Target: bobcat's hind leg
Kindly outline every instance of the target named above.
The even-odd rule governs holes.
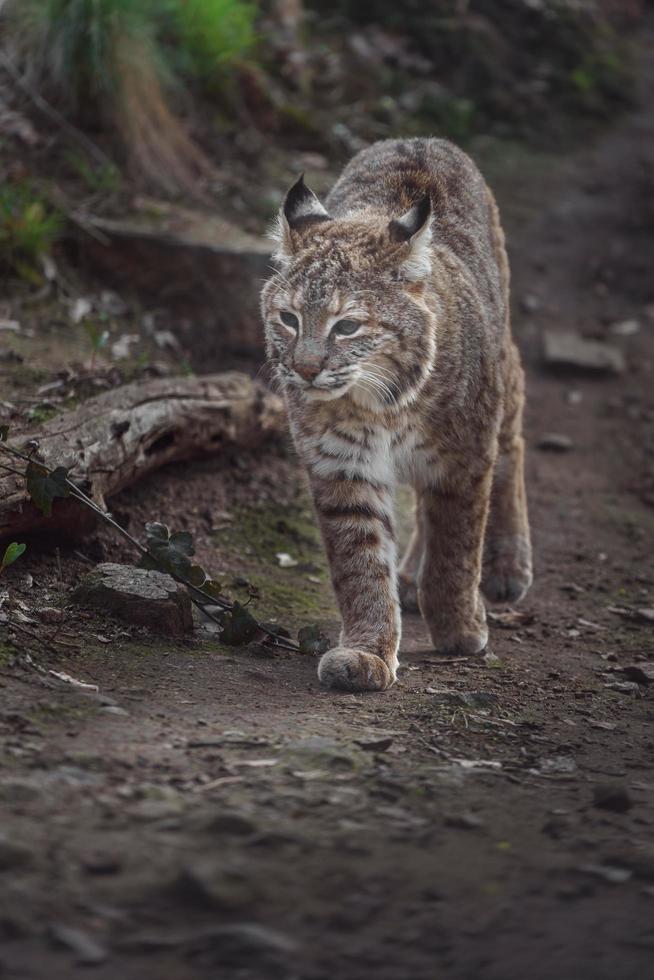
[[[524,478],[524,441],[522,437],[523,377],[518,355],[514,348],[504,419],[499,438],[499,451],[494,471],[489,514],[485,538],[481,589],[488,600],[495,602],[516,602],[523,598],[532,583],[532,554]]]
[[[400,602],[403,610],[410,612],[419,612],[418,591],[418,576],[425,549],[425,537],[424,514],[418,497],[415,510],[415,523],[410,540],[398,571],[398,585]]]
[[[420,494],[425,530],[425,554],[420,567],[418,589],[420,609],[430,633],[434,647],[440,654],[475,655],[485,648],[488,637],[484,604],[479,593],[484,526],[486,521],[492,474],[492,460],[475,472],[460,472],[454,484],[426,489]]]

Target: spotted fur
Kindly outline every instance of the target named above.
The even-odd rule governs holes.
[[[508,302],[509,273],[501,225],[493,197],[472,160],[451,143],[434,139],[379,142],[352,159],[323,205],[300,179],[287,194],[276,229],[278,271],[266,284],[261,295],[268,354],[284,392],[294,441],[306,466],[343,622],[339,645],[322,656],[318,675],[326,685],[356,691],[385,689],[395,681],[401,628],[399,603],[420,608],[438,652],[476,654],[487,644],[486,616],[479,586],[490,600],[519,600],[531,584],[531,551],[523,474],[522,412],[524,397],[522,367],[510,334]],[[397,480],[411,481],[417,493],[416,529],[401,566],[397,566],[393,495]]]

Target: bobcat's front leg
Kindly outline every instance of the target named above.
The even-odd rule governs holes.
[[[485,649],[488,637],[484,605],[479,592],[484,532],[488,510],[492,473],[492,466],[480,473],[463,476],[447,490],[432,488],[422,491],[419,505],[422,509],[423,526],[425,530],[425,552],[419,575],[418,594],[420,609],[428,627],[435,649],[442,653],[470,655]]]
[[[400,633],[400,612],[397,592],[396,559],[391,491],[389,487],[363,479],[333,476],[323,478],[313,475],[311,479],[312,491],[329,561],[331,576],[342,618],[342,630],[339,645],[325,653],[320,662],[318,672],[321,682],[328,686],[353,691],[385,690],[395,681]]]

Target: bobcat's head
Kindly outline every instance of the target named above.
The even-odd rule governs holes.
[[[431,277],[431,206],[428,194],[400,218],[381,218],[376,214],[357,213],[351,217],[332,218],[301,177],[286,195],[274,235],[277,245],[275,257],[279,270],[266,284],[261,295],[268,354],[282,384],[300,391],[308,401],[325,401],[347,396],[372,409],[387,408],[414,400],[431,369],[434,357],[433,316],[423,299],[425,282]]]

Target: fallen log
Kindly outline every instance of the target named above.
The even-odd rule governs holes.
[[[281,399],[247,376],[236,371],[201,377],[162,379],[133,383],[104,393],[83,403],[77,408],[7,442],[24,453],[27,442],[37,441],[39,449],[35,457],[50,467],[62,466],[70,468],[70,478],[101,506],[112,495],[168,463],[216,453],[231,445],[250,449],[285,430],[285,414]],[[50,518],[45,518],[30,500],[23,479],[0,469],[0,539],[44,527],[56,532],[79,533],[83,506],[72,499],[55,500]],[[0,451],[0,464],[23,468],[23,464]]]

